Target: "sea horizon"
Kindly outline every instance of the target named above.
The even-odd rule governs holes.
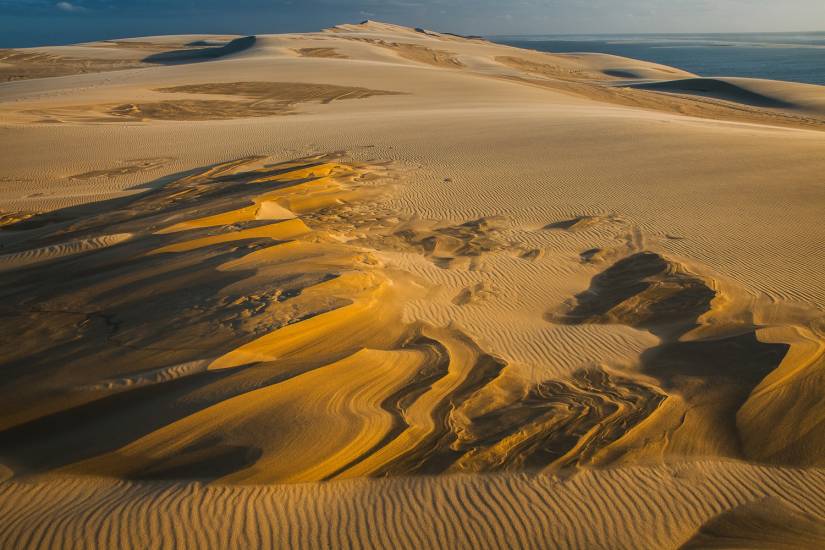
[[[493,42],[540,51],[558,53],[604,53],[672,66],[705,77],[718,76],[756,78],[825,85],[825,58],[819,50],[825,48],[825,31],[804,31],[806,32],[660,33],[575,34],[490,35],[485,37]]]

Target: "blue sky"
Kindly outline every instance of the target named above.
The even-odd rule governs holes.
[[[342,22],[354,22],[367,18],[460,33],[477,34],[514,34],[797,31],[825,30],[825,0],[340,0],[0,0],[0,47],[58,44],[107,38],[186,33],[222,33],[245,34],[316,30]]]

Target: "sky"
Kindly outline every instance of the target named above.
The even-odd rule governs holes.
[[[167,34],[254,34],[314,31],[340,23],[371,19],[456,33],[486,35],[540,34],[770,32],[825,31],[825,0],[62,0],[0,0],[0,47],[18,47],[49,44],[64,44],[102,39]]]

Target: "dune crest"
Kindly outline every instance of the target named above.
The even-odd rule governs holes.
[[[825,116],[825,99],[819,86],[814,85],[741,78],[688,78],[677,80],[671,80],[633,85],[633,88],[689,95],[693,95],[724,100],[735,103],[781,110],[797,111],[820,117]]]

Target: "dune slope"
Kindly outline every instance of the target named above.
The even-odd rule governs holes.
[[[804,84],[742,78],[688,78],[649,83],[635,84],[633,88],[700,96],[724,100],[734,103],[791,111],[795,111],[821,117],[825,114],[825,100],[820,86]]]

